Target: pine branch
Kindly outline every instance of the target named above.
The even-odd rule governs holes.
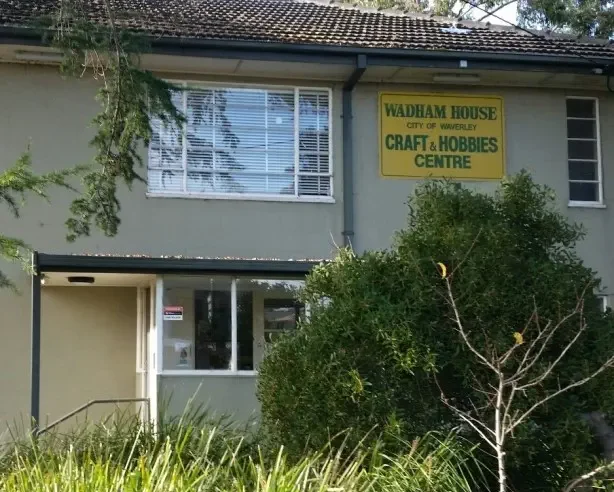
[[[148,49],[141,38],[119,28],[108,0],[103,1],[108,25],[92,24],[87,18],[88,4],[82,0],[62,0],[61,5],[51,25],[52,38],[51,44],[63,53],[62,72],[74,77],[82,77],[87,74],[102,82],[97,97],[102,109],[92,120],[98,131],[89,144],[96,151],[93,160],[96,167],[84,176],[85,192],[70,205],[72,217],[67,220],[68,234],[67,239],[74,242],[78,237],[90,235],[92,224],[108,236],[116,236],[121,221],[119,216],[121,208],[117,197],[119,184],[123,183],[131,190],[134,181],[146,182],[137,171],[144,164],[140,152],[143,147],[147,147],[152,136],[150,117],[159,118],[171,125],[182,125],[184,117],[172,102],[172,94],[183,89],[156,77],[150,72],[140,68],[140,54]]]
[[[3,202],[7,205],[15,217],[19,217],[20,209],[25,200],[26,193],[32,193],[44,199],[48,199],[47,188],[51,186],[58,186],[73,190],[75,190],[67,180],[83,171],[85,168],[81,166],[70,169],[55,171],[40,175],[35,174],[32,170],[31,152],[27,151],[22,154],[14,165],[0,173],[0,204]]]
[[[31,154],[26,150],[14,165],[0,173],[0,203],[6,204],[15,217],[19,217],[21,206],[25,203],[27,195],[31,194],[48,200],[48,188],[54,186],[74,190],[68,179],[82,172],[85,168],[81,166],[75,168],[51,172],[39,175],[33,172],[31,167]],[[10,262],[20,263],[27,270],[29,266],[28,254],[30,249],[26,243],[20,239],[0,234],[0,258]],[[9,288],[16,289],[14,284],[7,275],[0,271],[0,288]]]

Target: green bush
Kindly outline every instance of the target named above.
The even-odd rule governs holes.
[[[458,419],[443,407],[434,373],[448,396],[466,409],[486,403],[486,396],[474,387],[473,378],[483,370],[465,348],[454,329],[450,308],[441,291],[441,277],[435,264],[442,261],[454,275],[454,286],[463,319],[476,345],[483,347],[487,338],[493,350],[505,350],[513,341],[512,334],[525,326],[535,306],[543,319],[554,319],[573,308],[583,288],[589,287],[583,311],[590,329],[582,336],[546,388],[553,388],[590,371],[614,351],[612,316],[602,313],[593,289],[599,289],[599,279],[575,254],[575,243],[584,237],[581,228],[571,224],[554,209],[554,197],[549,189],[535,184],[524,172],[501,185],[496,194],[486,194],[445,182],[427,182],[411,197],[408,227],[397,234],[392,249],[358,255],[343,250],[333,262],[317,267],[308,278],[302,297],[311,307],[311,314],[296,333],[282,338],[269,352],[261,366],[258,389],[265,432],[277,444],[282,443],[296,456],[304,449],[318,449],[325,443],[345,440],[356,445],[368,431],[374,440],[382,437],[394,446],[398,437],[409,439],[433,429],[446,431],[459,425]],[[518,490],[557,490],[567,479],[594,464],[597,450],[590,432],[582,420],[583,412],[599,410],[611,415],[614,408],[614,388],[608,381],[612,374],[607,372],[592,383],[551,401],[519,428],[510,444],[511,484]],[[573,318],[560,329],[536,370],[553,361],[578,326]],[[525,408],[542,391],[539,387],[523,395]],[[350,426],[352,430],[335,440],[335,435]],[[480,441],[464,428],[470,438]]]

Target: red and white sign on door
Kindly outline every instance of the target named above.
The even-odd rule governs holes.
[[[183,314],[184,310],[183,306],[164,306],[163,311],[163,320],[167,321],[175,321],[179,320],[179,321],[183,320]]]

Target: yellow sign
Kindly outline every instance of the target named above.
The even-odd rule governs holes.
[[[443,177],[477,179],[501,179],[504,173],[504,147],[503,102],[501,97],[461,95],[379,93],[380,167],[383,177]]]

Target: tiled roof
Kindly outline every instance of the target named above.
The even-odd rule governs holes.
[[[573,54],[597,58],[614,58],[614,47],[604,42],[583,42],[570,38],[543,39],[512,29],[505,29],[474,23],[461,23],[456,30],[451,21],[439,18],[357,8],[340,4],[306,0],[111,0],[115,10],[117,21],[126,27],[146,32],[154,36],[166,38],[187,38],[207,40],[234,41],[367,48],[389,48],[393,49],[574,56]],[[42,16],[50,14],[58,4],[58,0],[0,0],[0,26],[26,27]],[[86,0],[92,19],[104,20],[103,0]]]

